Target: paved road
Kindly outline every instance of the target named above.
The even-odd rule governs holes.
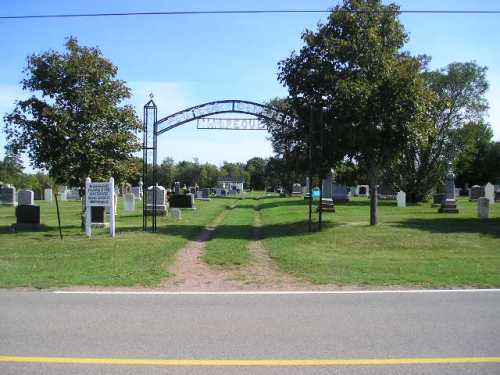
[[[131,359],[222,359],[378,359],[458,357],[500,357],[500,292],[454,293],[342,294],[280,295],[120,295],[56,294],[48,292],[0,291],[0,356],[18,357],[65,357]],[[220,367],[93,364],[15,363],[0,361],[0,374],[259,374],[500,374],[500,363],[325,366],[228,366]]]

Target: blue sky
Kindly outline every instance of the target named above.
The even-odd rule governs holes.
[[[100,47],[105,55],[119,67],[119,76],[128,82],[134,93],[132,101],[141,117],[142,107],[150,92],[154,93],[160,117],[190,106],[213,100],[226,99],[245,99],[259,102],[285,95],[287,91],[276,81],[277,63],[302,45],[300,34],[306,28],[312,28],[327,16],[319,14],[268,15],[212,15],[86,18],[78,19],[0,20],[0,48],[2,55],[0,62],[0,114],[10,111],[15,100],[24,97],[19,85],[27,55],[50,49],[61,49],[65,38],[70,35],[76,36],[82,44]],[[427,54],[433,57],[432,68],[440,68],[453,61],[474,61],[488,67],[490,114],[489,120],[493,127],[495,140],[500,140],[500,35],[499,31],[500,15],[454,15],[406,14],[401,19],[410,35],[410,41],[406,48],[413,54]],[[339,0],[235,1],[141,1],[121,0],[51,1],[26,0],[2,3],[0,15],[66,13],[185,10],[276,9],[327,9],[337,4]],[[162,136],[159,143],[159,159],[170,156],[177,160],[191,160],[196,156],[201,162],[244,161],[254,156],[268,157],[272,151],[265,132],[232,132],[196,130],[196,123],[180,127]],[[496,0],[472,1],[468,0],[414,1],[398,1],[402,9],[500,9],[500,2]],[[5,144],[2,122],[0,134],[0,158]]]

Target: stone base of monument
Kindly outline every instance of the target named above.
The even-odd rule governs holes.
[[[443,202],[441,206],[438,211],[440,213],[459,213],[456,202],[455,200],[448,200],[444,202]]]
[[[166,205],[157,205],[156,208],[156,215],[159,216],[164,216],[166,215],[168,210]],[[153,205],[149,205],[149,203],[146,207],[145,212],[146,215],[153,215]]]
[[[332,199],[322,199],[321,206],[321,211],[324,212],[336,212],[334,202]],[[319,206],[318,204],[317,211],[319,211]]]

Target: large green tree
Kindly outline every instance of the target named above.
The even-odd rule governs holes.
[[[312,138],[312,155],[319,155],[322,163],[316,166],[320,177],[347,156],[354,159],[365,170],[369,180],[371,194],[370,213],[370,224],[377,224],[377,185],[381,176],[404,146],[417,117],[423,116],[429,96],[421,76],[422,63],[401,51],[407,40],[407,35],[398,18],[400,9],[394,4],[384,5],[381,0],[345,0],[342,4],[335,7],[325,24],[320,24],[316,32],[308,30],[302,35],[305,45],[299,53],[294,53],[280,64],[279,79],[288,87],[293,106],[299,116],[302,127],[298,135],[303,139]]]
[[[63,183],[83,188],[87,175],[94,179],[106,179],[113,176],[118,184],[129,177],[129,161],[133,153],[141,147],[135,134],[142,127],[132,107],[122,102],[130,97],[131,93],[125,82],[117,78],[117,67],[104,57],[98,48],[80,46],[74,37],[67,39],[64,52],[50,51],[28,57],[27,65],[24,71],[26,76],[22,81],[23,89],[32,93],[30,98],[18,102],[14,110],[4,117],[8,142],[7,147],[9,151],[15,154],[26,152],[34,167],[46,170],[56,183]]]
[[[488,83],[486,77],[486,69],[471,61],[470,63],[450,63],[446,68],[434,71],[428,71],[423,74],[427,87],[432,91],[434,100],[427,110],[427,115],[416,119],[417,123],[410,136],[405,139],[403,151],[399,156],[394,175],[398,180],[398,186],[407,193],[408,200],[414,202],[422,201],[440,181],[446,171],[446,164],[450,161],[455,161],[459,175],[461,169],[466,168],[476,154],[477,148],[489,142],[491,134],[484,120],[488,105],[485,95],[488,88]]]

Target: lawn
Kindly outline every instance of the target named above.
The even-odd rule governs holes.
[[[141,285],[151,286],[159,283],[161,279],[167,276],[166,267],[174,258],[175,253],[202,230],[206,224],[215,219],[234,200],[226,199],[214,199],[210,202],[196,201],[197,211],[184,210],[182,220],[176,221],[170,217],[160,217],[157,222],[160,232],[155,234],[142,232],[142,204],[137,205],[135,212],[124,212],[122,201],[119,201],[116,228],[116,237],[112,240],[105,229],[93,229],[93,236],[90,240],[85,237],[81,228],[80,213],[81,203],[73,201],[61,202],[62,221],[64,240],[59,239],[55,206],[42,201],[35,203],[41,205],[42,223],[47,224],[47,230],[38,232],[29,231],[12,233],[8,230],[10,225],[16,221],[13,207],[0,207],[0,287],[32,287],[41,288],[74,285],[123,286]]]
[[[368,226],[369,212],[368,200],[360,198],[345,204],[337,204],[337,213],[324,213],[325,229],[321,232],[308,233],[307,220],[307,205],[302,198],[269,198],[260,201],[263,224],[264,244],[270,255],[279,265],[281,269],[318,284],[328,283],[366,285],[392,285],[434,287],[500,287],[500,204],[493,205],[491,218],[486,220],[477,219],[476,204],[464,199],[459,199],[460,214],[440,214],[427,203],[397,209],[395,202],[380,201],[380,224],[375,227]]]
[[[216,229],[213,237],[207,244],[204,250],[204,259],[208,264],[215,265],[226,266],[245,265],[252,261],[252,257],[248,250],[248,242],[253,239],[253,233],[254,213],[257,201],[254,196],[249,196],[241,200],[231,209],[227,211],[222,221]]]

